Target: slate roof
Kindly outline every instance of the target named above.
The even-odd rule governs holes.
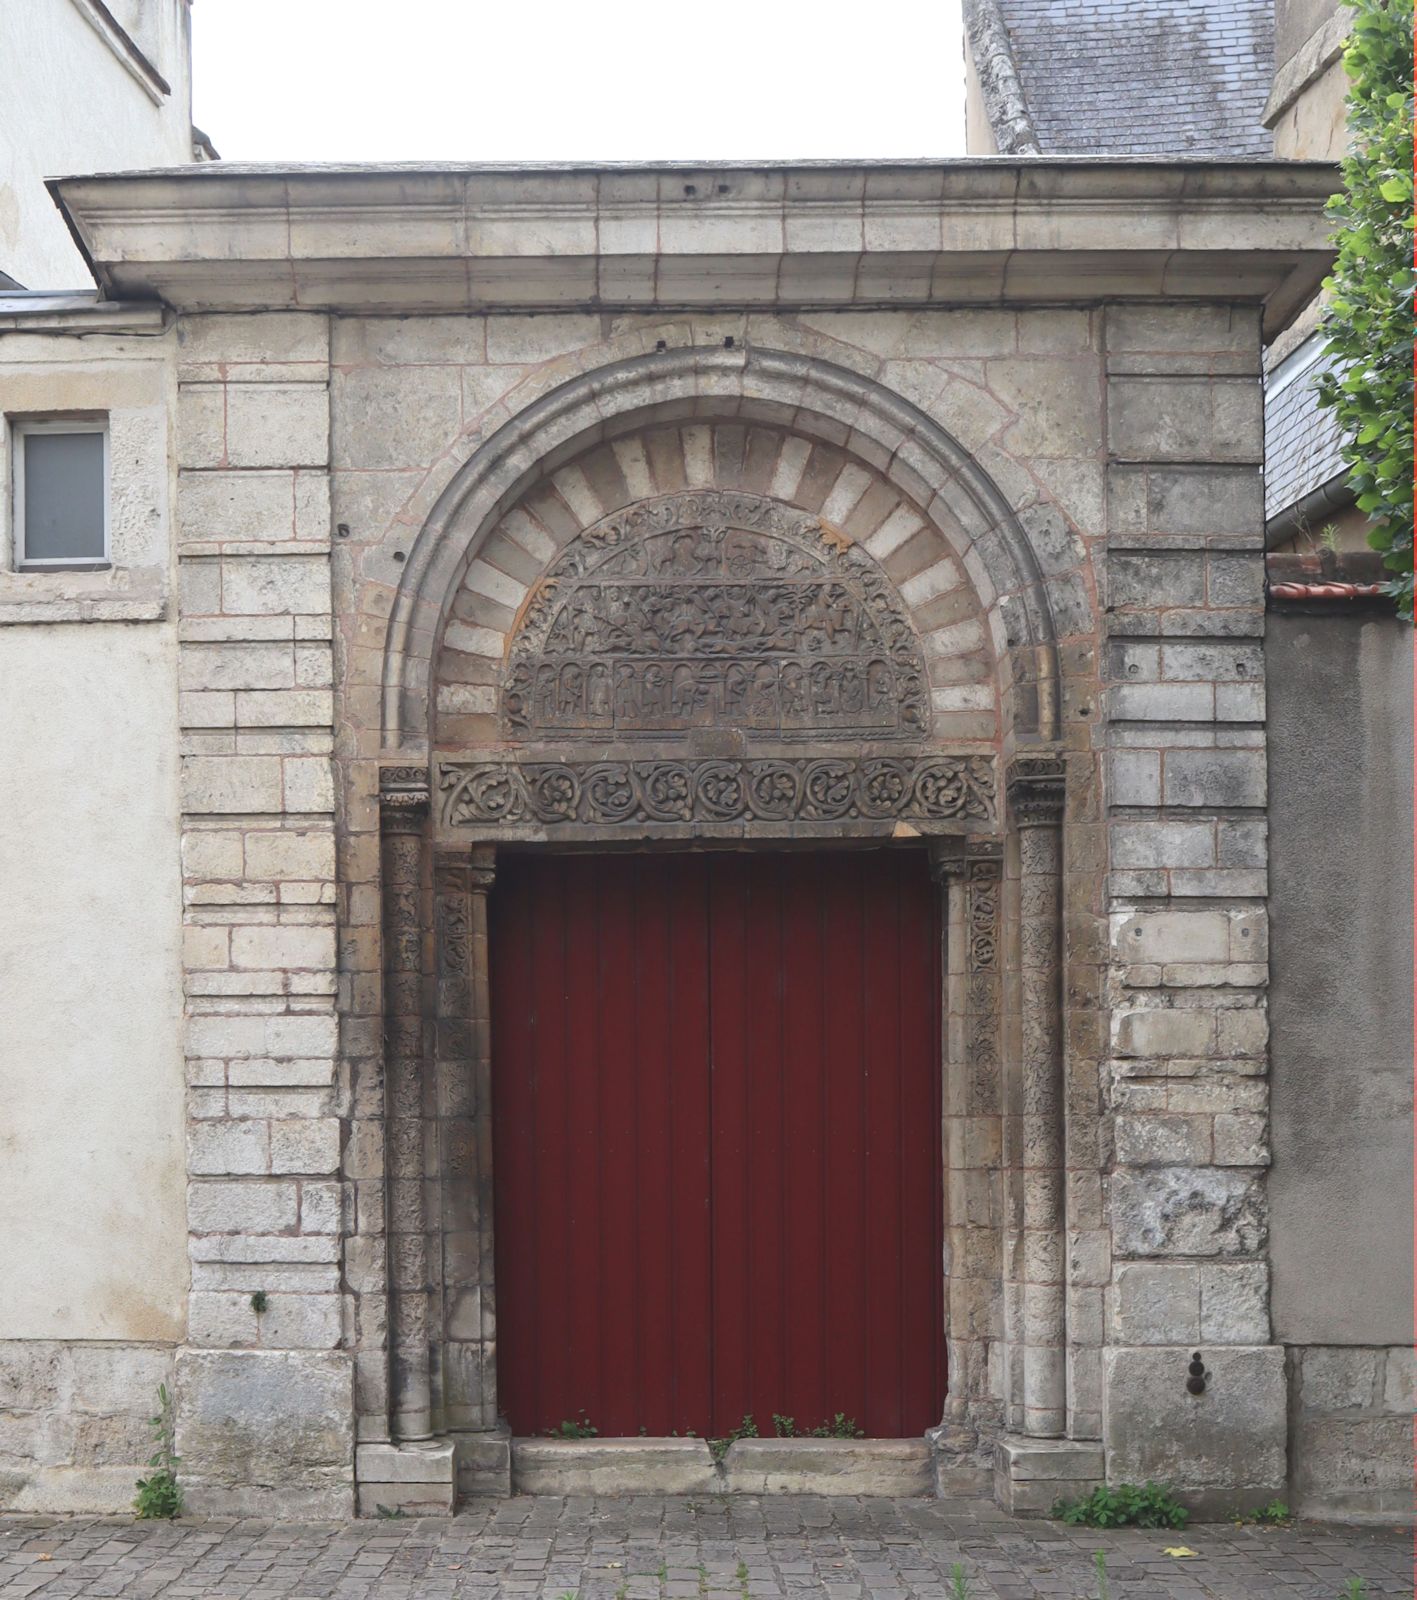
[[[1269,158],[1273,151],[1272,134],[1260,123],[1273,73],[1273,0],[993,0],[1007,28],[1018,82],[1042,154],[1182,155]]]
[[[1295,350],[1268,376],[1265,398],[1265,517],[1268,521],[1346,471],[1341,451],[1342,433],[1333,410],[1318,408],[1315,385],[1319,374],[1327,370],[1331,362],[1323,354],[1324,339],[1315,335]]]

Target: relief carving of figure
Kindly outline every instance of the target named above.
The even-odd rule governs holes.
[[[875,564],[858,549],[823,539],[819,523],[761,495],[698,490],[638,504],[585,531],[554,563],[513,639],[502,692],[503,726],[515,735],[569,737],[592,728],[648,737],[724,722],[728,725],[786,738],[913,738],[928,730],[930,714],[923,656],[898,596]]]
[[[611,693],[609,668],[603,663],[596,663],[589,670],[586,681],[586,708],[588,716],[596,722],[606,721],[611,715]]]

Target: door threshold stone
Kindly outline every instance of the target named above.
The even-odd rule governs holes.
[[[927,1439],[919,1437],[898,1439],[861,1439],[765,1438],[736,1440],[729,1448],[721,1468],[729,1493],[762,1494],[777,1493],[897,1497],[933,1496],[934,1490],[933,1458]]]
[[[527,1437],[512,1439],[512,1492],[539,1495],[584,1495],[681,1494],[722,1492],[723,1486],[706,1440],[695,1438],[662,1438],[550,1439]]]
[[[552,1495],[690,1494],[698,1493],[767,1494],[805,1494],[894,1497],[934,1496],[935,1490],[934,1458],[926,1438],[842,1440],[802,1439],[742,1439],[732,1442],[721,1462],[715,1461],[706,1439],[634,1437],[578,1440],[519,1438],[512,1440],[512,1485],[514,1493]]]

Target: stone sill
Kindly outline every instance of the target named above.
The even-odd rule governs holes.
[[[111,598],[83,599],[65,596],[50,598],[37,597],[23,600],[0,597],[0,626],[92,622],[157,622],[166,620],[168,613],[167,598]]]
[[[715,1462],[706,1440],[694,1438],[623,1438],[576,1440],[521,1438],[512,1440],[512,1485],[516,1494],[595,1495],[725,1493],[756,1495],[779,1493],[907,1497],[931,1496],[934,1492],[933,1453],[925,1438],[844,1440],[792,1439],[743,1439],[732,1442],[722,1462]]]

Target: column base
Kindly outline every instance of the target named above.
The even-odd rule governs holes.
[[[474,1497],[509,1497],[512,1492],[512,1458],[510,1430],[502,1423],[497,1429],[477,1432],[461,1432],[454,1435],[457,1458],[457,1492],[459,1500]]]
[[[996,1440],[994,1458],[994,1500],[1001,1509],[1018,1516],[1046,1516],[1057,1501],[1084,1498],[1104,1480],[1104,1450],[1100,1441],[1080,1441],[1009,1435]]]
[[[992,1486],[992,1441],[970,1426],[944,1423],[926,1431],[925,1437],[932,1457],[933,1493],[940,1499],[985,1497],[990,1494]]]
[[[359,1444],[356,1451],[357,1512],[361,1517],[397,1512],[413,1515],[453,1515],[456,1495],[455,1446],[450,1439],[436,1439],[424,1442]]]

